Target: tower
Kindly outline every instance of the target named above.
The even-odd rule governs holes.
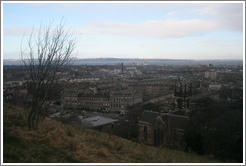
[[[124,70],[123,72],[123,63],[121,63],[121,72],[123,75]]]

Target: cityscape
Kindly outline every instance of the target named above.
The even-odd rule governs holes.
[[[3,39],[2,72],[2,114],[3,118],[1,135],[3,140],[3,146],[2,163],[138,163],[245,163],[244,136],[244,56],[244,35],[242,15],[244,11],[244,3],[158,3],[125,3],[30,3],[6,3],[2,4],[4,9],[3,22],[4,35]],[[50,15],[56,17],[61,14],[66,14],[57,25],[55,20],[46,25],[41,23],[39,28],[30,29],[29,23],[37,24],[35,18],[37,14],[44,11],[48,12],[39,18],[47,19]],[[84,13],[84,21],[78,22],[78,14]],[[126,21],[124,16],[128,16],[129,13],[137,15]],[[18,18],[22,21],[27,13],[27,22],[19,22]],[[165,18],[160,17],[160,12],[165,12]],[[69,31],[67,25],[72,26],[73,32]],[[22,15],[18,15],[19,11],[26,11]],[[27,30],[28,35],[22,33]],[[98,14],[98,18],[93,16]]]
[[[184,139],[189,129],[193,127],[189,122],[195,117],[198,118],[198,113],[208,109],[204,103],[208,101],[212,103],[223,104],[223,106],[213,106],[214,116],[219,113],[230,117],[233,125],[228,124],[227,127],[232,127],[234,131],[230,133],[233,139],[235,144],[240,149],[236,149],[239,154],[242,143],[238,142],[243,136],[242,128],[243,84],[243,65],[215,65],[211,64],[203,65],[200,64],[196,65],[148,65],[146,59],[146,63],[141,63],[125,65],[122,62],[114,65],[72,65],[65,66],[57,73],[60,77],[55,83],[49,95],[49,100],[47,100],[43,106],[48,113],[48,117],[64,123],[105,132],[109,133],[134,141],[148,145],[157,146],[163,146],[181,150],[187,150],[189,141]],[[30,91],[28,81],[25,79],[27,74],[24,66],[4,66],[4,84],[3,86],[4,102],[20,105],[24,107],[31,99]],[[209,121],[219,121],[209,116]],[[231,110],[224,105],[232,106]],[[209,134],[214,134],[220,131],[215,131]],[[220,123],[227,123],[223,119]],[[239,126],[233,126],[236,122]],[[212,126],[215,127],[224,127],[222,126]],[[196,148],[192,146],[188,148]]]

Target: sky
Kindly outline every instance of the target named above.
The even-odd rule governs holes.
[[[25,42],[33,29],[34,33],[41,25],[49,25],[51,22],[53,27],[58,24],[62,19],[65,20],[66,29],[70,29],[73,34],[77,37],[76,48],[73,54],[73,57],[84,59],[85,58],[133,58],[170,59],[193,59],[197,60],[208,59],[230,59],[243,60],[244,46],[244,24],[243,20],[244,12],[244,7],[242,2],[238,3],[219,2],[215,3],[210,2],[204,3],[189,3],[185,2],[177,3],[141,2],[130,3],[123,2],[119,3],[115,2],[99,3],[63,3],[59,2],[49,3],[36,3],[32,2],[24,3],[3,3],[2,25],[3,29],[3,59],[19,59],[20,44]]]

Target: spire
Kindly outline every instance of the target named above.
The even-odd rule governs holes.
[[[176,82],[175,84],[174,91],[174,95],[176,95]]]

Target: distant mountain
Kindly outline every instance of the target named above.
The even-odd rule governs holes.
[[[196,65],[200,64],[202,65],[206,65],[210,64],[217,65],[243,65],[243,61],[241,60],[194,60],[174,59],[145,59],[135,58],[131,59],[123,58],[89,58],[85,59],[74,59],[73,64],[76,65],[115,65],[121,63],[123,63],[125,65],[135,65],[139,64],[152,65],[191,65],[189,64]],[[23,65],[23,63],[19,60],[8,59],[4,59],[3,61],[3,65]]]
[[[3,63],[4,67],[6,65],[23,65],[22,61],[17,59],[3,59]]]
[[[174,59],[141,59],[135,58],[131,59],[121,58],[93,58],[95,59],[89,58],[91,59],[78,59],[74,61],[74,64],[77,65],[112,65],[122,63],[125,65],[148,64],[146,65],[191,65],[189,64],[196,65],[198,64],[205,65],[211,64],[216,65],[243,65],[243,61],[241,60],[194,60]]]

